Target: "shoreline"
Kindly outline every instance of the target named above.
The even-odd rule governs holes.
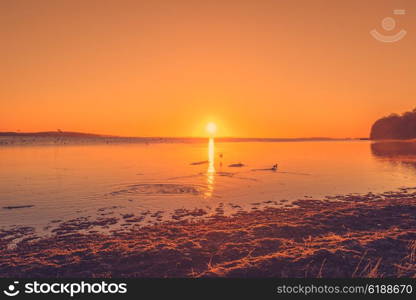
[[[146,145],[163,143],[170,144],[180,143],[189,144],[194,144],[207,143],[210,137],[134,137],[108,136],[88,135],[88,134],[69,136],[71,135],[40,135],[32,134],[10,135],[0,135],[0,147],[25,146],[51,146],[101,145],[114,145],[137,144],[146,144]],[[223,137],[215,137],[215,143],[233,143],[256,142],[278,143],[297,142],[337,142],[360,141],[368,141],[368,139],[360,138],[336,138],[322,137],[300,138],[245,138]]]
[[[232,216],[215,215],[205,219],[180,219],[123,231],[116,231],[109,235],[97,233],[80,233],[75,226],[73,231],[61,232],[54,236],[35,240],[24,239],[17,243],[15,249],[8,249],[3,238],[0,244],[0,273],[5,277],[108,277],[294,277],[298,278],[309,277],[340,278],[357,277],[416,277],[416,192],[408,193],[409,188],[402,192],[377,194],[339,196],[335,199],[319,200],[308,199],[295,201],[295,208],[268,208],[240,212]]]

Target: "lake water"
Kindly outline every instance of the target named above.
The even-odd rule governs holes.
[[[374,144],[369,141],[262,142],[216,142],[212,140],[205,143],[152,143],[73,145],[48,145],[0,146],[0,227],[6,228],[12,225],[33,226],[41,230],[53,220],[64,220],[85,216],[111,215],[119,216],[123,213],[131,213],[163,211],[163,218],[167,219],[176,208],[201,208],[213,210],[222,204],[226,214],[234,213],[236,208],[251,209],[254,203],[272,200],[277,201],[285,199],[289,202],[307,197],[320,198],[339,194],[393,191],[401,187],[411,187],[416,185],[416,147],[410,143],[382,143]],[[278,162],[278,171],[267,170]],[[241,167],[228,166],[240,162],[245,165]],[[14,208],[27,205],[32,207]]]

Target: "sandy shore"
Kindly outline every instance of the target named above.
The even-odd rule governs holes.
[[[204,219],[190,219],[173,221],[105,235],[97,233],[80,234],[76,229],[59,232],[53,237],[34,240],[24,239],[13,249],[8,248],[5,238],[0,241],[0,274],[5,277],[206,277],[416,277],[416,195],[407,191],[400,193],[389,193],[381,195],[368,194],[364,196],[344,196],[326,200],[303,200],[295,202],[296,208],[269,208],[247,212],[241,212],[234,216],[228,217],[217,215]]]

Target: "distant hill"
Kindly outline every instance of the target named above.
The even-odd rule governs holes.
[[[370,139],[374,140],[389,139],[412,139],[416,138],[416,108],[410,112],[406,112],[400,115],[396,114],[392,114],[386,117],[384,117],[376,121],[372,126],[370,134]]]
[[[48,131],[46,132],[0,132],[0,136],[8,136],[6,137],[17,136],[38,137],[107,137],[109,136],[95,134],[64,131]]]

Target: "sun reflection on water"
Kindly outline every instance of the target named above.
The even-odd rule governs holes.
[[[214,163],[215,153],[214,138],[210,137],[212,138],[209,138],[208,147],[208,159],[207,180],[207,190],[204,196],[211,197],[213,192],[214,186],[215,176],[214,178],[215,172],[215,168]]]

